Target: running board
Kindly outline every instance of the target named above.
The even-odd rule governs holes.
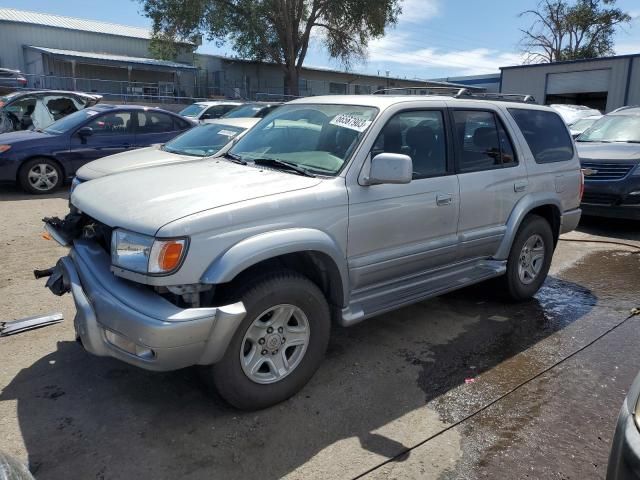
[[[352,302],[342,312],[340,322],[341,326],[350,326],[368,318],[440,295],[502,275],[506,272],[506,261],[488,260],[484,260],[455,266],[414,276],[409,277],[393,283],[354,292]]]

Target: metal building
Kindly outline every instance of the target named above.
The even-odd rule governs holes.
[[[500,91],[504,93],[525,93],[533,95],[540,104],[556,104],[563,103],[584,105],[607,112],[622,106],[640,104],[640,54],[633,54],[592,59],[518,66],[502,67]]]
[[[161,100],[166,103],[172,100],[190,101],[192,97],[234,97],[250,99],[272,95],[281,97],[285,92],[283,71],[276,65],[221,56],[192,53],[194,45],[188,43],[174,61],[152,59],[149,50],[151,33],[143,28],[0,7],[0,67],[18,69],[26,74],[30,88],[43,88],[77,90],[100,93],[114,100]],[[370,75],[326,69],[302,68],[299,88],[302,95],[371,93],[382,88],[416,86],[435,86],[450,85],[438,82]]]

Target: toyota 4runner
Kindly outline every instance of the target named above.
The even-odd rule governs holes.
[[[579,222],[582,179],[579,161],[567,127],[555,111],[535,104],[479,99],[461,92],[456,95],[393,96],[389,95],[312,97],[289,102],[263,119],[221,157],[114,174],[78,185],[71,195],[71,213],[64,219],[44,219],[50,235],[71,249],[53,268],[38,274],[50,277],[46,285],[56,294],[72,292],[77,309],[75,328],[83,347],[93,354],[113,357],[148,370],[171,370],[200,364],[227,402],[244,409],[262,408],[280,402],[301,389],[319,366],[326,349],[332,323],[348,326],[385,312],[482,281],[501,276],[505,294],[517,301],[534,296],[546,277],[559,234],[574,229]]]

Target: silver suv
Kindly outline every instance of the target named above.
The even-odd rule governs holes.
[[[83,183],[71,194],[72,212],[64,219],[44,219],[51,236],[72,249],[55,267],[37,274],[50,277],[47,284],[56,295],[71,291],[78,309],[74,327],[85,349],[93,354],[113,357],[148,370],[170,370],[201,364],[225,400],[242,409],[262,408],[284,400],[301,389],[318,368],[325,352],[332,324],[348,326],[408,304],[499,276],[505,293],[514,300],[525,300],[535,294],[545,279],[559,234],[575,229],[580,217],[581,171],[569,131],[557,113],[548,108],[524,103],[475,99],[470,96],[404,96],[376,95],[312,97],[287,103],[263,119],[223,156],[194,162],[123,172]]]

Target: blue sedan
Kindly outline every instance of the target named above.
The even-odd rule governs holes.
[[[128,150],[166,142],[182,132],[192,127],[194,123],[176,114],[156,108],[136,106],[119,106],[100,104],[93,107],[76,112],[55,122],[43,130],[11,132],[0,135],[0,182],[18,183],[28,192],[35,194],[49,193],[60,187],[66,179],[73,177],[76,170],[86,163],[96,159]]]

